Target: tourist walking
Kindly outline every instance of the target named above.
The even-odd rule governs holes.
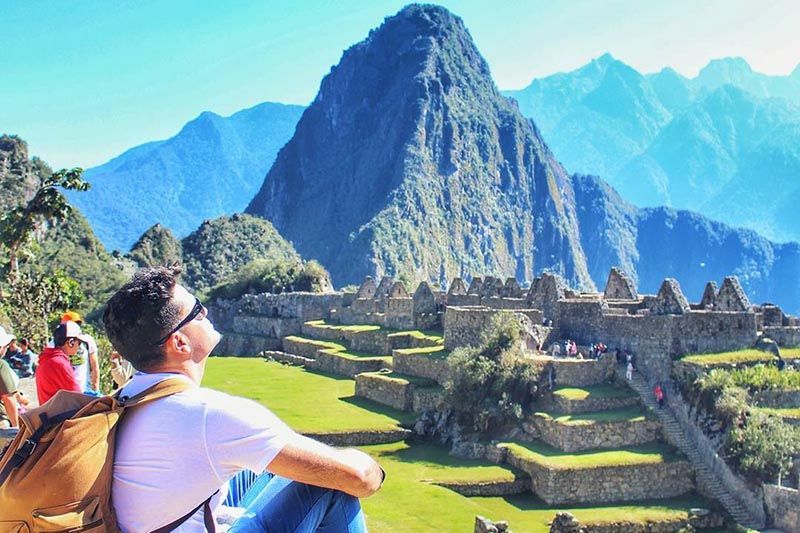
[[[626,371],[626,379],[630,381],[631,379],[632,381],[633,373],[633,369],[634,369],[633,365],[629,360],[627,364]]]
[[[661,385],[657,384],[654,389],[654,395],[657,402],[659,408],[663,408],[665,399],[664,391]]]

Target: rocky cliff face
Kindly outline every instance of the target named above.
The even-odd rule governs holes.
[[[462,21],[441,7],[412,5],[389,18],[363,41],[349,49],[322,82],[319,93],[298,124],[295,135],[281,151],[247,212],[268,218],[304,257],[318,259],[327,267],[338,285],[360,281],[364,275],[409,274],[418,279],[444,279],[476,273],[512,276],[526,282],[546,268],[560,272],[575,286],[592,287],[579,236],[572,181],[541,139],[538,130],[494,86],[487,63],[478,52]]]

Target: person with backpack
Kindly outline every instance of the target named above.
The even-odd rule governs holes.
[[[166,379],[186,386],[185,390],[128,410],[119,424],[113,466],[112,503],[121,531],[153,531],[186,519],[179,532],[204,531],[216,506],[224,500],[228,481],[242,469],[275,474],[240,520],[236,521],[230,531],[295,531],[302,523],[311,532],[324,525],[332,531],[366,531],[358,498],[369,496],[380,488],[385,475],[379,465],[365,453],[352,449],[335,449],[296,433],[266,408],[256,402],[200,387],[207,359],[220,338],[200,301],[176,281],[180,269],[162,267],[141,270],[109,300],[102,320],[113,346],[138,371],[120,391],[120,399],[135,397]]]

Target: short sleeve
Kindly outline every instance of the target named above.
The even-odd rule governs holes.
[[[238,471],[246,469],[259,473],[265,470],[275,457],[296,434],[287,425],[265,407],[253,401],[224,394],[219,394],[215,403],[208,404],[206,416],[205,435],[209,459],[220,480],[224,482]]]
[[[0,396],[12,394],[18,390],[19,382],[18,378],[7,362],[0,358]]]

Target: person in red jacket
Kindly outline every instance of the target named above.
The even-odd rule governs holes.
[[[39,358],[39,365],[36,375],[37,394],[40,404],[44,404],[59,390],[65,390],[77,392],[81,392],[81,388],[76,379],[69,359],[78,352],[80,345],[82,332],[78,324],[70,320],[57,326],[54,332],[53,339],[54,347],[45,348]]]

